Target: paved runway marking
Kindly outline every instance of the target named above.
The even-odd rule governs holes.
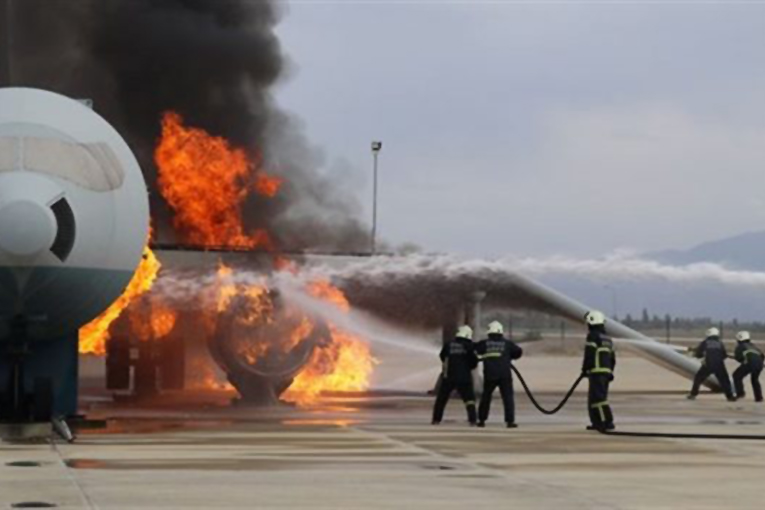
[[[78,480],[77,476],[71,468],[67,464],[61,451],[56,444],[55,440],[51,439],[50,443],[51,449],[55,454],[61,467],[64,471],[67,478],[76,488],[81,497],[84,504],[89,510],[98,510],[98,506],[95,505],[83,487]]]
[[[352,428],[360,432],[382,438],[409,449],[415,449],[424,453],[443,465],[455,464],[465,466],[467,470],[484,476],[488,478],[500,478],[516,483],[520,483],[529,487],[557,492],[570,504],[572,497],[587,508],[594,509],[601,509],[620,510],[622,507],[583,494],[578,490],[553,484],[549,482],[540,482],[523,477],[516,473],[511,474],[466,457],[459,459],[426,447],[414,442],[409,442],[394,437],[385,432],[384,427],[366,427],[360,426]],[[442,424],[437,427],[429,425],[414,428],[422,432],[423,437],[433,437],[422,429],[429,426],[433,432],[458,432],[462,434],[462,438],[477,437],[484,438],[487,434],[486,430],[467,428],[467,425],[459,427],[450,427]],[[506,430],[504,435],[493,431],[488,433],[497,436],[506,436]]]

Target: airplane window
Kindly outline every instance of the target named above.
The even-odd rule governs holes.
[[[76,144],[56,139],[38,138],[31,137],[15,138],[0,138],[0,172],[18,169],[16,158],[20,146],[23,156],[20,167],[26,170],[48,174],[74,183],[92,191],[105,192],[117,189],[123,184],[125,176],[124,170],[110,146],[104,143]]]
[[[5,172],[12,171],[15,169],[17,161],[17,140],[10,138],[0,138],[0,172]]]

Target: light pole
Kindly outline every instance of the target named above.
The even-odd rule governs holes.
[[[371,254],[376,256],[377,250],[376,242],[377,230],[377,219],[378,211],[377,213],[378,191],[378,160],[379,154],[382,148],[382,141],[373,141],[371,145],[373,156],[373,171],[374,175],[373,180],[373,216],[371,240]]]

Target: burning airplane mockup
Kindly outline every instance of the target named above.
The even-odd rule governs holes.
[[[47,420],[52,417],[74,414],[77,409],[78,330],[101,313],[124,291],[141,259],[148,235],[149,213],[147,191],[140,168],[129,147],[115,129],[85,104],[50,92],[20,88],[0,89],[0,350],[0,378],[1,418],[8,420]]]

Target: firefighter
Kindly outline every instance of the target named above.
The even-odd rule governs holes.
[[[510,368],[512,361],[519,359],[522,355],[522,349],[512,341],[503,337],[504,330],[501,322],[493,321],[488,328],[488,339],[482,340],[476,344],[476,351],[479,361],[483,362],[484,385],[479,408],[479,427],[484,427],[489,414],[493,394],[495,389],[499,386],[504,408],[504,417],[507,428],[516,428],[512,373]]]
[[[588,408],[591,424],[586,428],[590,430],[611,430],[615,429],[613,413],[608,401],[609,384],[613,381],[616,358],[613,342],[605,333],[605,317],[603,313],[594,310],[586,313],[585,318],[589,331],[586,342],[582,370],[582,375],[589,379],[588,402]]]
[[[725,361],[727,354],[724,344],[720,337],[720,332],[717,328],[713,327],[707,330],[705,336],[707,337],[695,348],[695,357],[702,359],[702,364],[694,379],[692,388],[690,394],[686,397],[690,400],[694,400],[698,395],[701,384],[711,375],[714,374],[718,381],[728,401],[736,401],[732,392],[729,374],[725,365]]]
[[[737,399],[742,399],[745,395],[743,380],[746,376],[751,375],[751,381],[755,402],[762,402],[763,398],[761,386],[759,380],[763,367],[765,356],[762,351],[751,342],[751,337],[749,331],[742,331],[736,334],[737,344],[734,357],[740,364],[733,374],[733,379],[735,390],[735,395]]]
[[[452,393],[456,388],[466,407],[469,422],[472,426],[476,424],[476,409],[475,394],[473,385],[472,370],[476,368],[478,361],[472,341],[473,332],[471,327],[465,325],[459,328],[455,339],[446,343],[439,354],[442,362],[442,378],[438,390],[433,412],[432,424],[437,425],[441,423],[446,405]]]

